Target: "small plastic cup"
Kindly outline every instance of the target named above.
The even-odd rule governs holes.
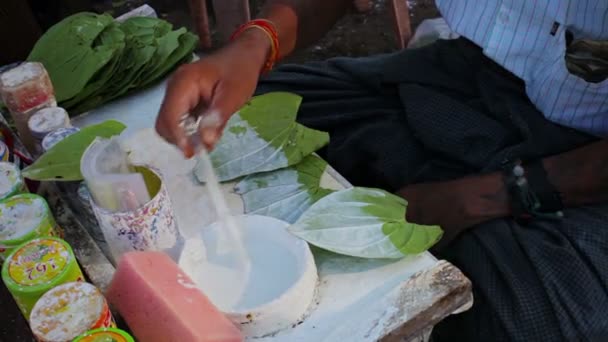
[[[112,255],[112,259],[116,264],[124,253],[134,251],[164,251],[170,253],[177,247],[180,237],[171,201],[165,184],[159,172],[150,168],[139,166],[135,169],[143,175],[151,200],[134,210],[124,211],[111,211],[96,204],[92,197],[90,202],[96,217]]]
[[[28,121],[31,115],[38,110],[47,107],[53,107],[57,105],[52,84],[49,76],[46,70],[42,64],[37,62],[26,62],[0,74],[0,95],[4,103],[9,110],[16,127],[25,146],[31,151],[35,149],[34,141],[28,128]]]

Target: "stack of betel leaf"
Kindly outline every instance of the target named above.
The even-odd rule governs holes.
[[[303,126],[296,122],[296,116],[302,99],[295,94],[277,92],[255,97],[230,119],[219,142],[210,156],[220,181],[224,182],[239,179],[234,191],[242,196],[246,213],[270,216],[292,223],[291,232],[318,247],[338,253],[352,256],[370,258],[400,258],[406,255],[421,253],[435,244],[443,235],[439,226],[425,226],[407,222],[405,218],[407,202],[401,198],[382,190],[356,187],[337,191],[321,187],[322,179],[328,168],[327,163],[313,153],[329,143],[329,135]],[[201,182],[206,178],[199,168],[194,171]]]
[[[73,115],[89,110],[134,90],[143,88],[160,79],[180,64],[191,60],[193,51],[197,43],[197,37],[184,28],[173,30],[172,25],[164,20],[147,17],[132,17],[121,23],[117,22],[109,15],[84,12],[72,15],[53,26],[40,38],[29,55],[28,60],[42,62],[48,72],[54,87],[57,101]]]

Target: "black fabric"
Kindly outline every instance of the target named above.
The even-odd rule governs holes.
[[[282,66],[261,81],[257,92],[289,91],[303,95],[303,102],[297,118],[302,124],[330,132],[331,142],[320,154],[354,185],[379,187],[392,191],[415,182],[450,179],[484,171],[499,170],[503,162],[520,158],[525,161],[563,152],[593,141],[592,137],[548,122],[526,98],[523,82],[484,56],[478,48],[464,39],[439,42],[420,49],[361,59],[336,58],[325,62]],[[474,284],[475,303],[471,311],[451,317],[435,328],[435,341],[603,341],[608,337],[608,229],[608,214],[604,206],[566,211],[566,217],[560,222],[538,220],[527,226],[521,226],[509,219],[497,220],[476,227],[456,240],[442,256],[461,268]]]

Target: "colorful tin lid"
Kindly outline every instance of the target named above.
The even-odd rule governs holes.
[[[69,282],[56,287],[45,293],[36,303],[30,315],[30,326],[37,339],[41,341],[70,341],[95,327],[113,325],[109,308],[103,295],[94,285],[83,282]],[[102,323],[108,321],[107,325]]]
[[[74,340],[74,342],[135,342],[134,338],[129,334],[123,330],[112,328],[103,328],[90,331]]]
[[[0,200],[4,199],[12,195],[16,194],[24,188],[24,182],[19,167],[15,164],[3,161],[0,161]],[[0,240],[3,240],[2,233],[2,223],[0,223]],[[4,145],[0,143],[0,148]]]
[[[36,229],[38,228],[48,220],[50,212],[48,205],[45,199],[40,196],[33,194],[19,194],[0,201],[0,244],[16,245],[26,241],[29,237],[34,238]],[[5,163],[0,163],[0,169]]]
[[[76,262],[70,246],[64,241],[57,238],[45,237],[32,240],[25,243],[14,250],[7,258],[2,268],[2,277],[7,287],[12,293],[16,292],[23,293],[36,293],[42,290],[52,288],[62,283],[65,274],[69,272],[69,266],[72,262]]]
[[[66,110],[60,107],[48,107],[37,111],[28,119],[28,127],[32,135],[33,136],[39,139],[43,139],[49,133],[61,128],[66,128],[70,127],[70,121],[69,116]]]
[[[47,151],[59,142],[69,136],[79,131],[79,129],[75,127],[70,127],[66,128],[60,128],[50,133],[44,137],[41,144],[43,151]]]

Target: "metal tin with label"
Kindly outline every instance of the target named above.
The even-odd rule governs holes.
[[[74,340],[74,342],[135,342],[134,338],[129,334],[122,330],[114,328],[103,328],[90,331]]]
[[[29,241],[18,247],[8,256],[2,267],[2,279],[25,317],[29,320],[30,314],[32,309],[40,297],[51,289],[65,283],[77,281],[84,281],[84,276],[68,243],[58,238],[46,237]]]
[[[10,197],[0,201],[0,260],[5,260],[12,251],[18,246],[30,240],[41,237],[50,236],[61,236],[61,231],[56,222],[45,199],[38,195],[26,193],[22,193]]]
[[[45,293],[37,302],[32,311],[30,318],[30,326],[37,340],[41,342],[48,342],[71,341],[90,330],[101,328],[112,328],[116,326],[108,305],[101,291],[91,284],[84,282],[71,282],[56,287]]]

